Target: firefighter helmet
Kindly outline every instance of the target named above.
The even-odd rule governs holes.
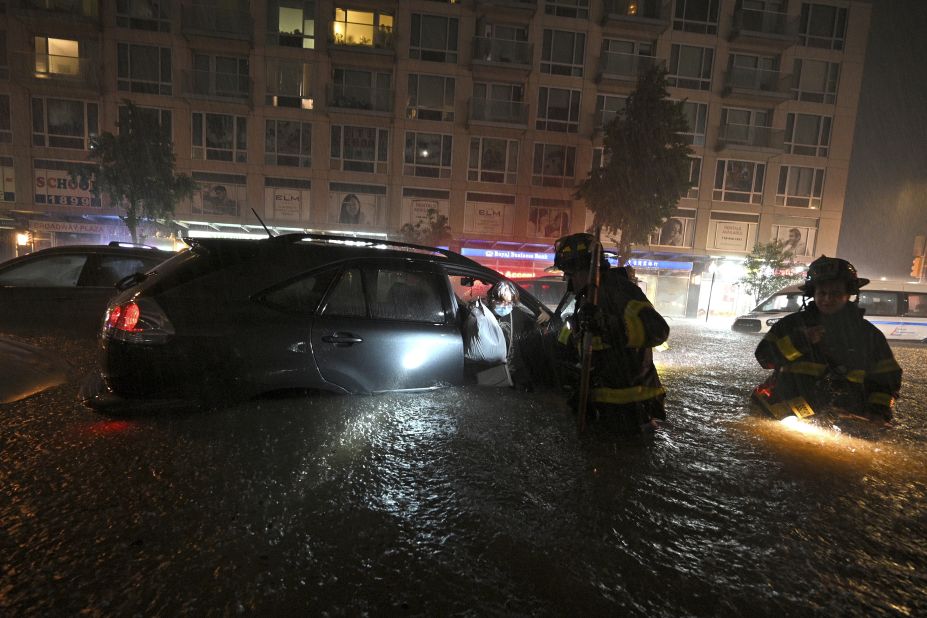
[[[592,234],[584,233],[577,233],[562,237],[555,242],[555,256],[554,265],[565,273],[570,274],[577,271],[590,268],[593,249],[598,242]]]
[[[843,259],[828,257],[823,255],[811,263],[806,274],[805,282],[800,288],[807,296],[813,296],[816,284],[828,281],[844,281],[847,285],[847,293],[852,294],[857,294],[860,288],[868,284],[870,280],[858,276],[856,268],[849,262]]]

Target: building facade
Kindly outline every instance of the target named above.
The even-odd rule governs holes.
[[[804,262],[836,251],[869,23],[870,2],[858,0],[410,0],[406,1],[274,0],[6,0],[0,30],[0,258],[55,244],[126,239],[117,211],[71,178],[69,168],[87,158],[90,137],[100,131],[116,132],[125,99],[157,118],[174,142],[178,169],[199,183],[193,199],[178,206],[175,223],[146,225],[145,240],[162,245],[181,235],[264,235],[259,218],[277,230],[313,230],[398,238],[402,229],[443,214],[448,220],[454,248],[513,277],[540,275],[552,262],[552,241],[563,234],[585,229],[592,219],[574,190],[602,156],[603,126],[620,111],[640,71],[659,62],[667,67],[672,98],[683,101],[690,126],[693,188],[634,261],[649,295],[666,315],[737,312],[741,303],[728,268],[760,241],[783,239]]]

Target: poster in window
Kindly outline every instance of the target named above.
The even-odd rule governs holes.
[[[650,245],[676,247],[690,247],[694,246],[695,219],[688,217],[671,217],[659,228],[655,230],[650,237]]]
[[[685,241],[684,234],[685,225],[682,219],[673,217],[665,222],[660,231],[659,244],[665,246],[683,246]]]
[[[299,221],[302,217],[302,213],[308,210],[309,192],[298,188],[268,187],[265,191],[265,207],[273,219],[287,221]]]
[[[746,251],[750,237],[750,229],[756,225],[747,222],[725,221],[712,221],[713,241],[712,248],[725,250],[738,251]]]
[[[101,208],[101,198],[93,195],[91,181],[72,179],[66,166],[53,163],[54,167],[45,168],[37,160],[34,165],[34,199],[36,204]]]
[[[496,235],[507,235],[513,233],[514,205],[485,202],[469,202],[465,204],[464,221],[464,232],[469,233]]]
[[[812,254],[814,242],[814,229],[809,227],[780,225],[775,227],[773,238],[783,243],[783,249],[789,251],[796,256],[807,256]]]
[[[0,165],[0,200],[7,202],[15,202],[15,173],[13,165]]]
[[[412,225],[413,227],[420,224],[425,225],[434,220],[436,216],[440,215],[448,218],[450,209],[449,200],[445,199],[421,198],[403,197],[404,207],[404,211],[407,217],[406,222]]]
[[[528,230],[528,236],[532,238],[545,238],[556,239],[568,234],[571,228],[571,213],[569,209],[536,207],[532,206],[529,211]]]
[[[330,197],[329,222],[350,225],[384,226],[386,217],[385,196],[356,192],[358,193],[332,192]]]
[[[214,183],[201,183],[198,189],[193,193],[192,214],[239,216],[240,208],[246,203],[246,189],[244,185],[225,183]]]

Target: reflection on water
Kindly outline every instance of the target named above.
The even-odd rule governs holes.
[[[6,500],[0,500],[0,524],[10,540],[3,564],[14,573],[10,587],[0,587],[0,606],[38,613],[240,613],[417,615],[864,616],[927,615],[927,519],[926,348],[899,348],[896,354],[906,373],[894,429],[868,436],[811,425],[794,427],[749,415],[746,397],[764,375],[753,359],[754,337],[676,323],[668,350],[656,356],[668,391],[668,426],[654,437],[617,439],[598,423],[577,437],[574,419],[555,393],[468,388],[395,395],[268,400],[204,413],[106,421],[67,402],[52,407],[33,397],[6,417],[12,438],[0,454]]]

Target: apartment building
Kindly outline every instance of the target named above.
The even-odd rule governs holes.
[[[406,1],[338,0],[0,0],[0,258],[52,245],[128,238],[115,208],[72,180],[68,169],[87,158],[90,137],[100,131],[115,131],[126,99],[155,116],[174,142],[178,170],[193,176],[199,187],[193,199],[178,206],[175,223],[144,225],[146,242],[164,244],[181,235],[264,235],[256,215],[278,231],[312,230],[398,238],[400,229],[438,213],[447,216],[453,235],[451,247],[514,277],[540,275],[552,262],[552,241],[562,234],[585,229],[592,219],[574,189],[602,158],[603,126],[620,111],[641,70],[658,62],[668,68],[671,97],[684,102],[691,129],[693,187],[666,225],[636,252],[634,263],[650,297],[666,315],[694,315],[698,309],[734,313],[738,308],[729,267],[760,241],[782,238],[803,261],[836,251],[871,9],[870,0],[410,0]]]

